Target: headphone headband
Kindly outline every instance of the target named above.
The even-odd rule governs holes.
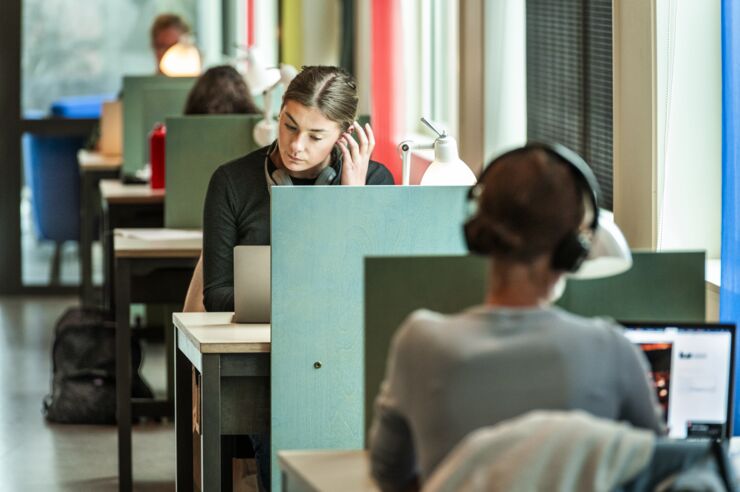
[[[590,226],[594,231],[598,225],[598,217],[599,209],[598,202],[601,194],[600,186],[596,177],[591,168],[580,155],[562,144],[540,142],[535,141],[528,142],[525,146],[508,151],[495,158],[483,171],[479,177],[477,184],[473,186],[476,190],[471,189],[470,197],[472,198],[472,194],[478,194],[482,192],[482,185],[484,178],[498,162],[510,156],[526,152],[537,149],[545,152],[569,166],[576,176],[581,185],[581,189],[588,195],[594,212],[594,218]]]
[[[521,154],[534,150],[541,150],[569,167],[577,182],[577,188],[588,196],[592,206],[593,218],[588,226],[594,233],[598,226],[599,209],[598,204],[600,189],[596,176],[586,162],[575,152],[560,144],[550,144],[538,142],[531,142],[524,146],[507,152],[494,159],[481,174],[476,185],[469,190],[468,199],[470,209],[475,211],[465,225],[465,236],[470,251],[480,254],[487,255],[491,253],[485,245],[487,243],[476,235],[475,230],[480,230],[480,227],[475,227],[477,221],[479,226],[483,218],[478,216],[479,210],[478,201],[483,192],[485,177],[499,162],[514,155]],[[574,272],[587,256],[590,246],[590,238],[576,229],[568,233],[558,245],[553,253],[552,267],[556,269]]]

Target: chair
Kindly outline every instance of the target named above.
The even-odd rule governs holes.
[[[64,241],[78,241],[80,228],[79,176],[77,153],[85,144],[86,137],[68,137],[28,135],[24,137],[24,168],[27,183],[31,191],[31,205],[35,228],[36,237],[41,240],[49,240],[55,242],[55,249],[51,265],[50,284],[57,285],[60,281],[61,252]]]
[[[709,491],[734,490],[732,473],[725,451],[709,442],[659,439],[650,431],[633,428],[627,424],[594,417],[582,411],[563,412],[535,411],[491,427],[482,428],[470,434],[450,453],[429,478],[424,487],[425,492],[558,490],[563,491],[617,490],[625,492],[641,492],[651,490],[696,490]]]

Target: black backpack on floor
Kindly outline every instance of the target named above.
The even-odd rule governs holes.
[[[57,321],[52,351],[53,371],[51,393],[44,398],[43,409],[46,419],[51,422],[77,424],[112,424],[116,422],[115,353],[115,323],[106,319],[102,311],[94,309],[70,308]],[[132,363],[132,396],[142,398],[153,398],[153,393],[139,374],[142,358],[142,353],[139,341],[132,337],[131,355]]]

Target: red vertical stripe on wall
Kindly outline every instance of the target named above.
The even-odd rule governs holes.
[[[372,33],[371,68],[372,96],[371,111],[372,125],[376,138],[376,147],[373,155],[374,159],[386,165],[393,175],[396,183],[401,183],[401,161],[397,148],[402,132],[402,119],[404,76],[402,49],[401,0],[372,0]]]
[[[255,27],[254,14],[254,0],[246,0],[247,4],[247,21],[246,25],[247,35],[247,46],[252,47],[255,42],[255,32],[254,25]]]

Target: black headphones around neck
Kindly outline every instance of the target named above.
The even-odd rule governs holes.
[[[276,139],[269,147],[266,153],[264,165],[264,171],[269,193],[271,190],[272,186],[292,186],[293,182],[289,174],[283,169],[277,168],[273,165],[270,165],[270,156],[278,145]],[[341,172],[341,155],[336,149],[332,149],[332,163],[321,170],[313,185],[331,185],[339,173],[338,168]]]
[[[478,182],[469,189],[467,200],[471,214],[464,226],[465,239],[469,250],[474,253],[487,256],[492,254],[490,243],[478,233],[472,232],[484,229],[478,222],[484,220],[479,214],[479,200],[483,193],[485,177],[498,163],[506,158],[533,150],[541,150],[568,166],[576,180],[578,188],[589,197],[593,211],[593,219],[589,225],[589,229],[594,234],[598,226],[598,217],[599,213],[598,200],[600,190],[598,182],[593,172],[586,162],[575,152],[560,144],[529,143],[523,147],[507,152],[493,160],[478,178]],[[554,249],[552,260],[552,269],[570,272],[576,272],[588,255],[591,247],[591,236],[577,229],[567,233]]]

